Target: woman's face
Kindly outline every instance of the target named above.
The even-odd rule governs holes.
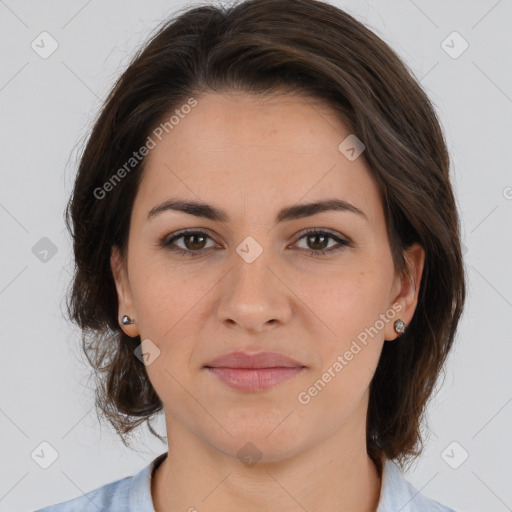
[[[351,133],[327,106],[291,95],[263,99],[245,94],[210,94],[197,97],[197,105],[168,130],[148,153],[144,173],[132,211],[126,262],[114,248],[112,262],[119,298],[119,316],[129,314],[137,323],[122,328],[131,336],[142,336],[148,375],[165,408],[169,434],[184,429],[198,441],[234,457],[245,446],[263,460],[277,460],[297,454],[333,436],[364,439],[369,387],[385,340],[395,340],[394,321],[399,318],[409,324],[415,309],[424,255],[419,245],[406,254],[417,286],[395,274],[388,240],[383,207],[374,181],[352,138],[340,145]],[[218,357],[235,351],[280,353],[300,363],[292,370],[208,369],[208,364]],[[159,206],[170,200],[210,205],[185,212]],[[305,204],[341,200],[352,206],[333,209],[298,208]],[[266,388],[247,388],[272,378],[279,382]],[[222,378],[236,380],[244,389],[229,384]],[[200,233],[178,236],[185,229]],[[212,211],[221,213],[221,220],[213,218]]]

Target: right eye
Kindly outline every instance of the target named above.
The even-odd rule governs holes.
[[[204,252],[204,249],[211,249],[211,246],[206,248],[205,244],[207,239],[213,240],[208,234],[202,231],[194,230],[185,230],[165,237],[160,244],[163,247],[175,253],[195,257],[200,256],[200,252]],[[183,239],[183,247],[177,246],[176,241],[182,239]]]

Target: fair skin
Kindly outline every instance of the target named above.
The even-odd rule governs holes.
[[[380,194],[362,155],[351,162],[337,147],[351,132],[325,104],[290,94],[277,98],[263,98],[240,93],[197,95],[198,104],[148,153],[143,178],[133,205],[126,262],[114,247],[111,260],[119,301],[119,319],[124,313],[137,320],[123,329],[128,335],[150,340],[161,352],[145,369],[164,406],[170,454],[155,472],[151,491],[156,512],[199,511],[279,511],[376,512],[382,481],[367,452],[365,427],[370,385],[384,343],[399,343],[392,323],[399,317],[408,325],[415,311],[424,260],[424,250],[415,244],[405,254],[412,280],[394,271]],[[306,368],[296,376],[265,391],[247,392],[230,388],[203,367],[215,357],[237,350],[280,352],[301,362]],[[307,405],[298,401],[298,394],[308,390],[365,329],[394,307],[401,311],[383,326]],[[365,216],[349,211],[325,211],[301,218],[276,222],[277,212],[287,206],[327,200],[341,198],[363,211]],[[225,211],[229,218],[221,222],[169,209],[147,219],[149,210],[172,197],[207,203]],[[189,252],[183,256],[157,244],[160,240],[189,227],[207,234],[206,238],[187,236],[174,240],[174,246]],[[250,264],[235,249],[249,236],[261,246],[263,252]],[[256,447],[258,461],[249,466],[236,454],[244,446]],[[313,228],[330,232],[353,245],[342,246],[334,239],[303,235]]]

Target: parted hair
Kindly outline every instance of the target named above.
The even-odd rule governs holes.
[[[65,212],[66,223],[72,237],[75,266],[67,297],[68,317],[81,328],[81,344],[96,378],[96,411],[110,422],[127,447],[128,434],[145,421],[153,434],[164,440],[152,427],[150,419],[164,407],[147,376],[146,368],[133,353],[142,340],[127,336],[120,327],[116,289],[110,265],[111,248],[116,246],[126,253],[130,215],[146,160],[142,158],[103,196],[97,192],[144,145],[153,129],[180,106],[201,93],[240,91],[262,96],[285,91],[325,101],[366,147],[362,156],[377,184],[384,207],[388,236],[396,272],[408,272],[403,252],[415,241],[425,249],[425,260],[417,306],[412,320],[399,341],[385,342],[371,385],[366,428],[367,452],[380,469],[385,459],[393,459],[403,466],[422,452],[426,409],[454,340],[465,299],[465,278],[460,239],[460,223],[450,179],[450,160],[440,123],[433,105],[417,79],[392,48],[361,22],[336,6],[318,0],[248,0],[228,5],[197,4],[177,12],[162,22],[140,47],[109,92],[81,150],[73,190]]]

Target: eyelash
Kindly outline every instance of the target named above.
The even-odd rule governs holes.
[[[164,248],[169,250],[177,254],[193,257],[198,257],[207,249],[200,249],[195,251],[172,247],[172,244],[177,240],[187,235],[204,235],[209,238],[212,239],[206,232],[192,229],[188,230],[184,230],[170,236],[166,237],[160,241],[159,245]],[[327,253],[336,253],[346,247],[351,247],[354,245],[347,240],[341,238],[329,231],[316,229],[315,229],[304,232],[298,239],[296,243],[306,237],[314,235],[323,235],[336,241],[341,247],[320,250],[300,249],[307,252],[312,256],[316,257],[325,255]]]

